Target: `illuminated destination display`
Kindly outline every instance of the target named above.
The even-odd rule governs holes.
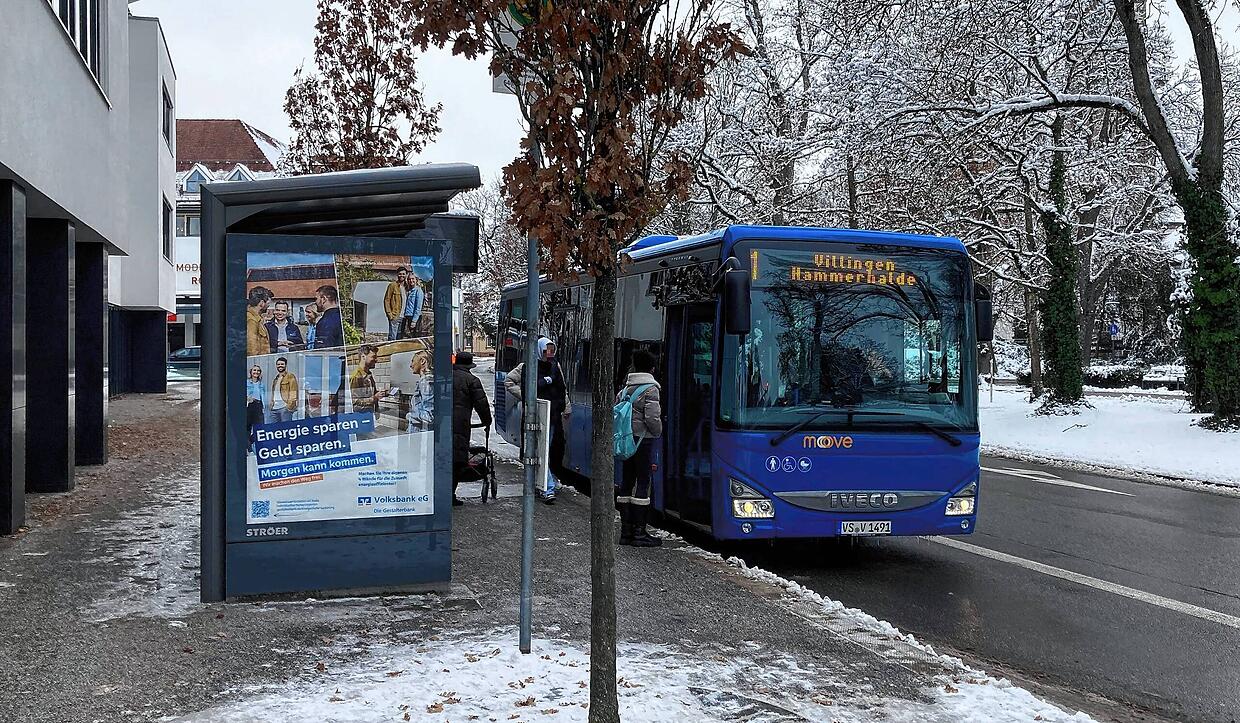
[[[794,264],[787,268],[789,281],[811,284],[854,284],[916,286],[919,282],[915,274],[900,269],[893,260],[880,258],[866,258],[843,254],[815,253],[812,258],[812,264]],[[758,275],[758,254],[755,250],[751,256],[755,280]]]

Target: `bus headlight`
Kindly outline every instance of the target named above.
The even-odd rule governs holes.
[[[740,519],[762,519],[774,517],[774,511],[772,503],[769,500],[763,499],[761,500],[733,500],[732,504],[733,508],[733,517]]]
[[[976,498],[972,497],[953,497],[948,500],[945,514],[949,516],[972,515],[975,511],[975,504]]]
[[[741,519],[766,519],[773,518],[775,514],[773,503],[754,489],[734,479],[729,479],[729,491],[732,498],[732,513],[734,518]]]
[[[973,515],[976,510],[976,505],[977,483],[973,482],[949,499],[946,506],[945,515],[950,516],[958,516]]]

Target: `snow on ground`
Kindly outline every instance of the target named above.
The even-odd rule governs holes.
[[[1192,413],[1186,400],[1142,397],[1089,397],[1090,408],[1075,416],[1035,416],[1025,390],[995,389],[992,403],[988,392],[980,394],[980,419],[983,452],[1057,462],[1078,463],[1126,471],[1157,478],[1184,479],[1240,487],[1240,433],[1218,433],[1194,425],[1207,415]]]
[[[589,655],[581,646],[561,640],[536,641],[532,655],[521,655],[515,647],[516,629],[498,629],[431,640],[374,646],[345,665],[305,671],[295,680],[177,720],[183,722],[320,721],[338,723],[402,720],[485,721],[586,721],[588,712]],[[940,681],[921,692],[922,701],[881,698],[867,682],[840,680],[828,663],[803,662],[754,644],[745,650],[705,654],[652,644],[620,644],[618,665],[621,714],[626,723],[662,723],[673,720],[766,722],[831,720],[847,723],[882,719],[888,721],[1090,721],[1084,714],[1071,715],[1010,684],[980,674],[959,676],[956,681]]]

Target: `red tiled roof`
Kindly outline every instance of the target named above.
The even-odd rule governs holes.
[[[238,163],[245,164],[251,171],[275,171],[273,163],[276,159],[271,157],[271,148],[281,148],[281,144],[270,136],[237,119],[178,119],[176,130],[176,166],[178,171],[187,171],[199,162],[212,171],[231,170]],[[259,144],[259,140],[268,145],[267,153]]]

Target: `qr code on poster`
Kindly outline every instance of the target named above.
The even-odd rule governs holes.
[[[251,501],[251,518],[266,518],[270,516],[271,510],[271,504],[269,500],[263,500],[259,501]]]

